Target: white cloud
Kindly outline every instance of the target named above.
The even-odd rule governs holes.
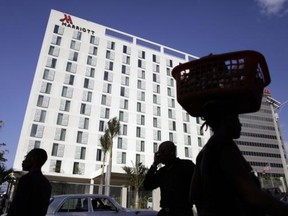
[[[269,15],[283,15],[283,14],[288,12],[286,7],[286,3],[288,3],[288,0],[255,0],[259,6],[260,8],[262,13]]]

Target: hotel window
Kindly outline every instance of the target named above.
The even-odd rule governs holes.
[[[121,97],[120,102],[120,108],[122,109],[126,109],[127,111],[128,107],[128,100],[126,99],[122,99]]]
[[[105,122],[102,120],[100,120],[99,123],[99,130],[100,132],[104,132],[105,128]]]
[[[69,55],[69,58],[68,59],[72,61],[75,61],[75,63],[78,59],[78,52],[71,51]]]
[[[156,63],[159,63],[160,61],[160,60],[159,56],[158,56],[154,54],[152,56],[152,61]]]
[[[153,106],[153,115],[160,116],[161,116],[161,108],[158,106]]]
[[[73,88],[65,86],[63,86],[61,96],[69,98],[72,98],[73,92]]]
[[[60,48],[58,47],[50,46],[49,49],[48,54],[53,56],[57,56],[56,57],[59,55]]]
[[[153,64],[153,72],[155,72],[159,73],[160,71],[160,66],[157,64]]]
[[[65,141],[66,133],[66,129],[62,128],[56,128],[55,136],[55,140],[61,141]]]
[[[98,48],[94,46],[90,46],[89,50],[89,54],[96,56],[98,52]]]
[[[153,146],[153,153],[154,153],[158,152],[158,143],[155,143],[154,141]]]
[[[120,88],[120,96],[127,97],[129,97],[129,89],[122,86]]]
[[[137,138],[141,137],[141,128],[140,127],[136,127],[136,137],[139,137]]]
[[[107,50],[106,53],[106,59],[113,60],[115,59],[115,53],[109,50]]]
[[[94,80],[86,78],[84,79],[84,83],[83,87],[86,88],[91,89],[91,91],[94,87]]]
[[[53,156],[57,156],[58,152],[58,148],[59,144],[57,143],[53,143],[52,151],[51,155]]]
[[[129,75],[130,73],[130,67],[125,65],[122,65],[121,73],[124,74]]]
[[[168,98],[168,107],[175,108],[175,99],[171,98]]]
[[[200,137],[198,137],[198,147],[202,147],[202,138]]]
[[[137,142],[136,151],[144,152],[145,150],[145,141],[141,140],[141,141],[138,140]]]
[[[111,41],[108,41],[107,44],[107,48],[113,50],[115,49],[115,42]]]
[[[76,73],[77,68],[77,64],[71,62],[67,62],[66,69],[67,72]]]
[[[73,34],[73,36],[72,36],[74,39],[81,40],[82,33],[79,31],[74,31]]]
[[[136,120],[137,125],[145,125],[145,116],[140,114],[137,114],[137,122]]]
[[[69,121],[69,115],[61,113],[58,113],[57,121],[57,125],[60,125],[67,126]]]
[[[126,153],[124,152],[117,152],[117,163],[120,164],[126,164]]]
[[[141,158],[140,154],[136,154],[135,163],[136,165],[141,163]]]
[[[161,131],[159,130],[154,130],[153,132],[154,136],[154,140],[162,141],[161,140]]]
[[[138,57],[142,59],[145,59],[145,51],[139,51],[138,53]]]
[[[47,108],[49,105],[50,98],[46,96],[40,95],[39,94],[37,102],[37,106],[45,108]]]
[[[122,59],[122,63],[127,64],[129,65],[130,63],[130,56],[123,56]]]
[[[168,59],[166,61],[166,65],[169,67],[173,67],[173,61]]]
[[[167,76],[171,76],[171,69],[169,68],[166,69],[166,74]]]
[[[122,149],[123,147],[123,139],[120,137],[118,137],[117,147],[118,149]]]
[[[96,154],[96,161],[102,161],[102,156],[101,158],[102,154],[102,150],[101,149],[97,149]]]
[[[108,93],[111,94],[112,86],[110,83],[103,83],[103,91],[104,93]]]
[[[30,135],[32,137],[42,138],[44,130],[44,126],[42,125],[32,124]]]
[[[55,170],[54,171],[58,173],[62,172],[61,171],[61,167],[62,161],[60,160],[56,160],[55,169],[54,167]]]
[[[122,76],[121,79],[121,84],[127,86],[129,86],[129,77],[127,76]]]
[[[122,132],[121,135],[127,135],[127,125],[124,124],[121,128],[122,128]]]
[[[42,93],[50,94],[51,92],[52,84],[51,83],[43,82],[42,83],[40,91]]]
[[[89,125],[89,118],[84,117],[80,117],[79,122],[79,128],[82,129],[88,129]]]
[[[70,47],[72,49],[79,51],[80,49],[80,45],[81,43],[79,41],[71,40]]]
[[[108,108],[101,107],[100,117],[103,118],[109,119],[110,115],[110,109]]]
[[[168,86],[173,87],[174,87],[174,82],[173,78],[168,78],[168,82],[167,80]]]
[[[114,67],[113,62],[109,61],[106,61],[105,65],[105,69],[113,71],[111,70],[113,70],[113,65]]]
[[[153,73],[153,82],[155,82],[159,83],[160,81],[160,76],[157,74]]]
[[[80,174],[80,171],[79,162],[74,162],[73,169],[73,174]]]
[[[140,59],[138,59],[138,67],[141,68],[145,69],[146,67],[145,61],[144,61]]]
[[[187,145],[191,146],[191,136],[189,135],[184,135],[184,144]]]
[[[183,121],[188,122],[190,122],[190,116],[187,112],[183,112]],[[197,118],[196,116],[196,120],[197,122]]]
[[[153,103],[156,104],[160,104],[160,96],[153,94]]]
[[[85,159],[86,151],[86,147],[81,147],[80,154],[80,159]]]
[[[156,93],[160,94],[160,85],[158,84],[153,83],[153,92]]]
[[[87,102],[91,102],[92,100],[92,92],[90,91],[83,91],[82,100],[83,101]]]
[[[81,103],[80,112],[80,114],[89,115],[90,115],[91,111],[91,105],[89,104]]]
[[[174,142],[175,138],[174,140],[174,134],[170,132],[169,133],[169,141],[170,141]]]
[[[176,130],[176,122],[174,121],[169,121],[169,130],[177,131]]]
[[[45,110],[41,110],[37,109],[35,113],[34,120],[34,121],[39,122],[45,122],[46,115],[46,111]]]
[[[125,45],[123,45],[123,53],[130,55],[131,53],[131,48]]]
[[[51,43],[59,46],[61,45],[61,39],[63,39],[59,36],[53,35]]]
[[[188,133],[188,128],[186,123],[183,123],[183,131],[186,133]]]
[[[75,84],[74,83],[74,80],[75,76],[70,74],[65,74],[65,77],[64,84],[71,85]]]
[[[87,67],[85,75],[89,77],[94,78],[95,76],[95,68]]]
[[[185,157],[190,157],[189,150],[189,148],[187,147],[185,147]]]
[[[54,27],[53,33],[60,34],[61,36],[64,32],[64,27],[56,25]]]
[[[48,69],[45,69],[43,75],[43,79],[51,81],[55,80],[54,79],[55,71],[52,71]]]
[[[90,38],[90,43],[96,45],[100,44],[99,43],[99,38],[94,36],[95,35],[91,35]]]
[[[49,57],[48,57],[47,61],[46,66],[52,68],[56,68],[57,59]]]
[[[70,110],[71,101],[67,100],[61,100],[60,105],[60,109],[61,111],[65,111],[69,112]]]
[[[169,88],[168,86],[167,91],[168,96],[174,96],[170,87]]]
[[[145,79],[145,71],[140,69],[139,70],[138,68],[137,77],[141,79]]]
[[[111,97],[108,95],[102,95],[101,100],[101,104],[103,105],[110,106],[111,104]]]
[[[145,101],[145,92],[143,91],[137,91],[137,100],[144,101]]]
[[[153,127],[157,127],[158,125],[157,120],[158,119],[154,117],[153,120]]]
[[[78,131],[77,134],[77,138],[76,142],[78,143],[82,143],[83,133],[82,131]]]
[[[88,57],[87,55],[87,65],[96,66],[96,60],[97,62],[96,58],[89,55]]]

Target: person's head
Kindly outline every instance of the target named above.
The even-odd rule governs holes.
[[[236,139],[240,137],[241,131],[241,125],[238,114],[225,114],[221,115],[217,115],[213,116],[213,115],[210,116],[205,118],[205,123],[210,127],[211,127],[214,132],[214,133],[223,132],[228,136],[232,138],[232,139]]]
[[[158,152],[159,158],[161,162],[162,163],[166,165],[167,164],[173,163],[173,162],[176,158],[176,147],[174,143],[170,141],[165,141],[160,144]]]
[[[42,165],[43,166],[47,159],[47,154],[45,150],[44,149],[36,148],[34,149],[33,149],[29,152],[28,153],[22,163],[22,167],[24,171],[28,171],[36,169],[41,169]]]

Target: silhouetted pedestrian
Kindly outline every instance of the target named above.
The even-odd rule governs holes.
[[[22,163],[23,170],[29,172],[20,178],[16,191],[16,193],[13,199],[10,207],[8,211],[8,216],[21,216],[25,215],[34,216],[45,216],[47,211],[48,206],[51,193],[51,186],[49,182],[42,173],[41,168],[47,159],[47,154],[45,150],[41,149],[32,149],[26,156]]]
[[[154,155],[154,161],[152,165],[148,171],[144,181],[144,188],[147,190],[152,190],[160,187],[161,197],[160,205],[161,209],[158,214],[158,216],[193,216],[192,205],[189,201],[189,191],[191,180],[195,165],[191,160],[186,160],[176,157],[176,147],[173,142],[169,141],[162,142],[159,147],[159,151]],[[158,165],[160,163],[166,165],[157,170]]]
[[[251,167],[242,155],[239,149],[233,140],[240,137],[241,127],[238,114],[229,113],[229,111],[211,105],[204,117],[207,125],[211,127],[214,133],[197,157],[196,166],[193,177],[191,191],[192,202],[196,205],[198,216],[265,216],[263,215],[282,216],[288,216],[288,207],[276,199],[261,190],[260,184]]]

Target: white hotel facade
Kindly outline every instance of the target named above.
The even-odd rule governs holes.
[[[104,133],[107,122],[116,116],[121,122],[121,134],[113,141],[113,160],[111,185],[120,185],[127,184],[122,167],[141,162],[146,166],[150,166],[160,143],[167,140],[171,140],[176,144],[178,156],[182,158],[190,159],[195,162],[197,155],[209,138],[211,134],[210,130],[200,132],[202,121],[198,118],[191,117],[177,102],[175,81],[171,74],[172,69],[177,65],[198,58],[193,55],[176,50],[151,41],[60,12],[55,10],[51,10],[32,86],[13,167],[16,173],[22,170],[21,163],[25,156],[31,149],[40,147],[46,150],[48,154],[48,159],[43,168],[44,174],[52,181],[80,183],[98,183],[100,178],[103,155],[99,139]],[[276,131],[273,121],[273,109],[266,100],[271,93],[266,91],[263,98],[261,109],[256,113],[239,115],[242,125],[242,134],[237,143],[244,156],[250,163],[255,171],[261,176],[268,164],[269,170],[265,172],[275,177],[283,176],[286,165],[279,149],[285,149],[283,144],[277,141]]]
[[[177,102],[176,93],[176,84],[171,74],[173,67],[177,65],[198,58],[189,54],[110,28],[54,10],[51,10],[33,82],[13,167],[16,172],[22,170],[21,163],[27,152],[36,147],[44,148],[48,154],[48,159],[43,168],[44,174],[48,176],[50,180],[76,182],[90,182],[91,178],[96,182],[100,175],[103,156],[99,139],[103,135],[107,122],[115,116],[121,121],[121,134],[113,141],[113,160],[111,184],[121,184],[118,180],[124,175],[122,167],[141,162],[149,167],[153,161],[154,153],[162,141],[171,140],[177,145],[177,152],[179,157],[195,161],[196,157],[202,146],[210,138],[210,130],[200,133],[201,120],[188,115]]]

